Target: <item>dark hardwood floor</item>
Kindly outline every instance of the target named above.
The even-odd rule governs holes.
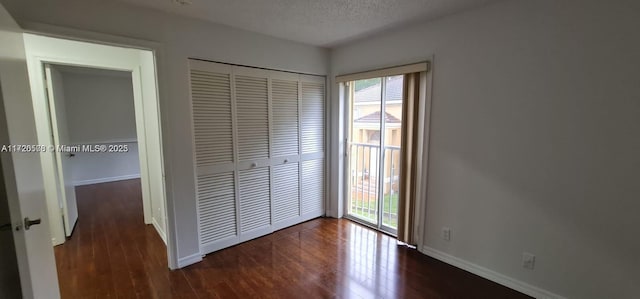
[[[55,249],[62,298],[334,298],[530,298],[522,294],[423,255],[416,251],[396,244],[392,238],[346,220],[328,219],[317,219],[279,231],[267,236],[207,255],[202,262],[177,271],[168,271],[165,246],[153,227],[143,224],[141,194],[139,180],[125,181],[77,187],[79,217],[77,226],[71,239]]]

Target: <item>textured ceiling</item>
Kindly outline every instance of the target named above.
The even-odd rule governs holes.
[[[180,5],[171,0],[119,0],[130,4],[157,9],[176,14],[196,18],[281,38],[318,46],[330,47],[410,22],[418,20],[426,20],[480,6],[497,0],[190,0],[191,5]]]

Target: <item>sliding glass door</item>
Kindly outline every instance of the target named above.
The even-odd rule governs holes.
[[[375,227],[381,230],[395,235],[397,230],[398,212],[398,197],[403,93],[403,75],[368,79],[347,82],[345,86],[348,100],[347,153],[348,158],[346,179],[347,193],[346,207],[347,215],[350,219]]]

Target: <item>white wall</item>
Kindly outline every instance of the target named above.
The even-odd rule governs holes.
[[[176,232],[177,256],[182,258],[182,265],[200,258],[197,234],[195,189],[192,146],[192,134],[189,97],[187,57],[195,57],[230,63],[324,75],[328,69],[328,50],[309,46],[223,26],[169,15],[164,13],[132,7],[113,1],[86,1],[74,0],[46,1],[35,5],[19,0],[1,0],[5,6],[23,27],[54,33],[65,32],[58,28],[40,25],[45,24],[160,42],[162,51],[157,61],[161,104],[165,164],[168,198],[168,215],[176,221],[167,225]],[[73,32],[75,36],[96,38],[92,35]]]
[[[131,74],[119,71],[101,71],[97,74],[89,71],[68,71],[66,66],[62,71],[65,92],[67,100],[67,118],[70,137],[72,142],[81,143],[92,143],[96,142],[134,140],[136,139],[136,131],[133,90]],[[85,68],[76,68],[82,70]]]
[[[640,154],[640,34],[640,1],[532,1],[516,0],[500,2],[484,8],[389,32],[335,49],[332,53],[331,69],[336,75],[419,61],[434,55],[434,78],[425,246],[489,269],[518,280],[570,298],[633,298],[640,294],[640,260],[637,255],[640,250]],[[523,250],[537,255],[535,271],[520,267]],[[446,243],[440,237],[443,225],[453,228],[452,240]],[[334,91],[331,108],[336,112],[338,97]],[[332,150],[337,150],[338,142],[334,137]],[[331,168],[338,167],[335,158]],[[332,136],[339,135],[335,127]]]
[[[125,72],[107,71],[89,71],[85,69],[63,67],[61,73],[66,102],[67,125],[71,144],[118,144],[126,145],[130,151],[123,153],[76,153],[75,157],[70,160],[74,185],[82,185],[140,177],[140,169],[136,131],[133,90],[131,75]]]
[[[72,172],[74,185],[85,185],[101,183],[129,179],[140,178],[140,169],[138,147],[137,142],[111,142],[108,144],[122,145],[126,145],[129,151],[125,153],[94,153],[82,152],[76,153],[71,163]]]

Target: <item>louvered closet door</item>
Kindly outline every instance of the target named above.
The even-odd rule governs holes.
[[[269,127],[268,71],[250,68],[234,67],[234,78],[237,133],[237,142],[239,179],[241,240],[246,240],[262,234],[271,228],[271,200],[270,163],[269,158],[270,152]]]
[[[205,254],[251,239],[265,235],[279,229],[324,215],[325,181],[325,77],[313,76],[190,60],[190,78],[193,115],[194,160],[196,171],[196,182],[199,235],[201,252]]]
[[[232,105],[231,67],[223,65],[194,61],[190,61],[190,76],[196,172],[197,201],[199,224],[199,236],[201,247],[214,249],[223,247],[225,243],[237,242],[236,199],[234,168]]]
[[[272,180],[273,208],[272,221],[275,230],[295,223],[300,215],[300,203],[299,156],[300,140],[299,135],[300,131],[299,120],[300,90],[298,74],[278,73],[272,72],[271,77],[272,139]]]
[[[308,217],[320,216],[324,214],[325,186],[325,79],[322,77],[301,75],[301,142],[302,146],[301,165],[301,210],[302,214]]]
[[[290,157],[295,159],[299,154],[299,123],[298,119],[299,109],[299,87],[297,75],[290,75],[284,74],[282,75],[272,75],[272,118],[273,127],[272,134],[273,146],[272,157],[277,158],[284,157],[285,159]]]

